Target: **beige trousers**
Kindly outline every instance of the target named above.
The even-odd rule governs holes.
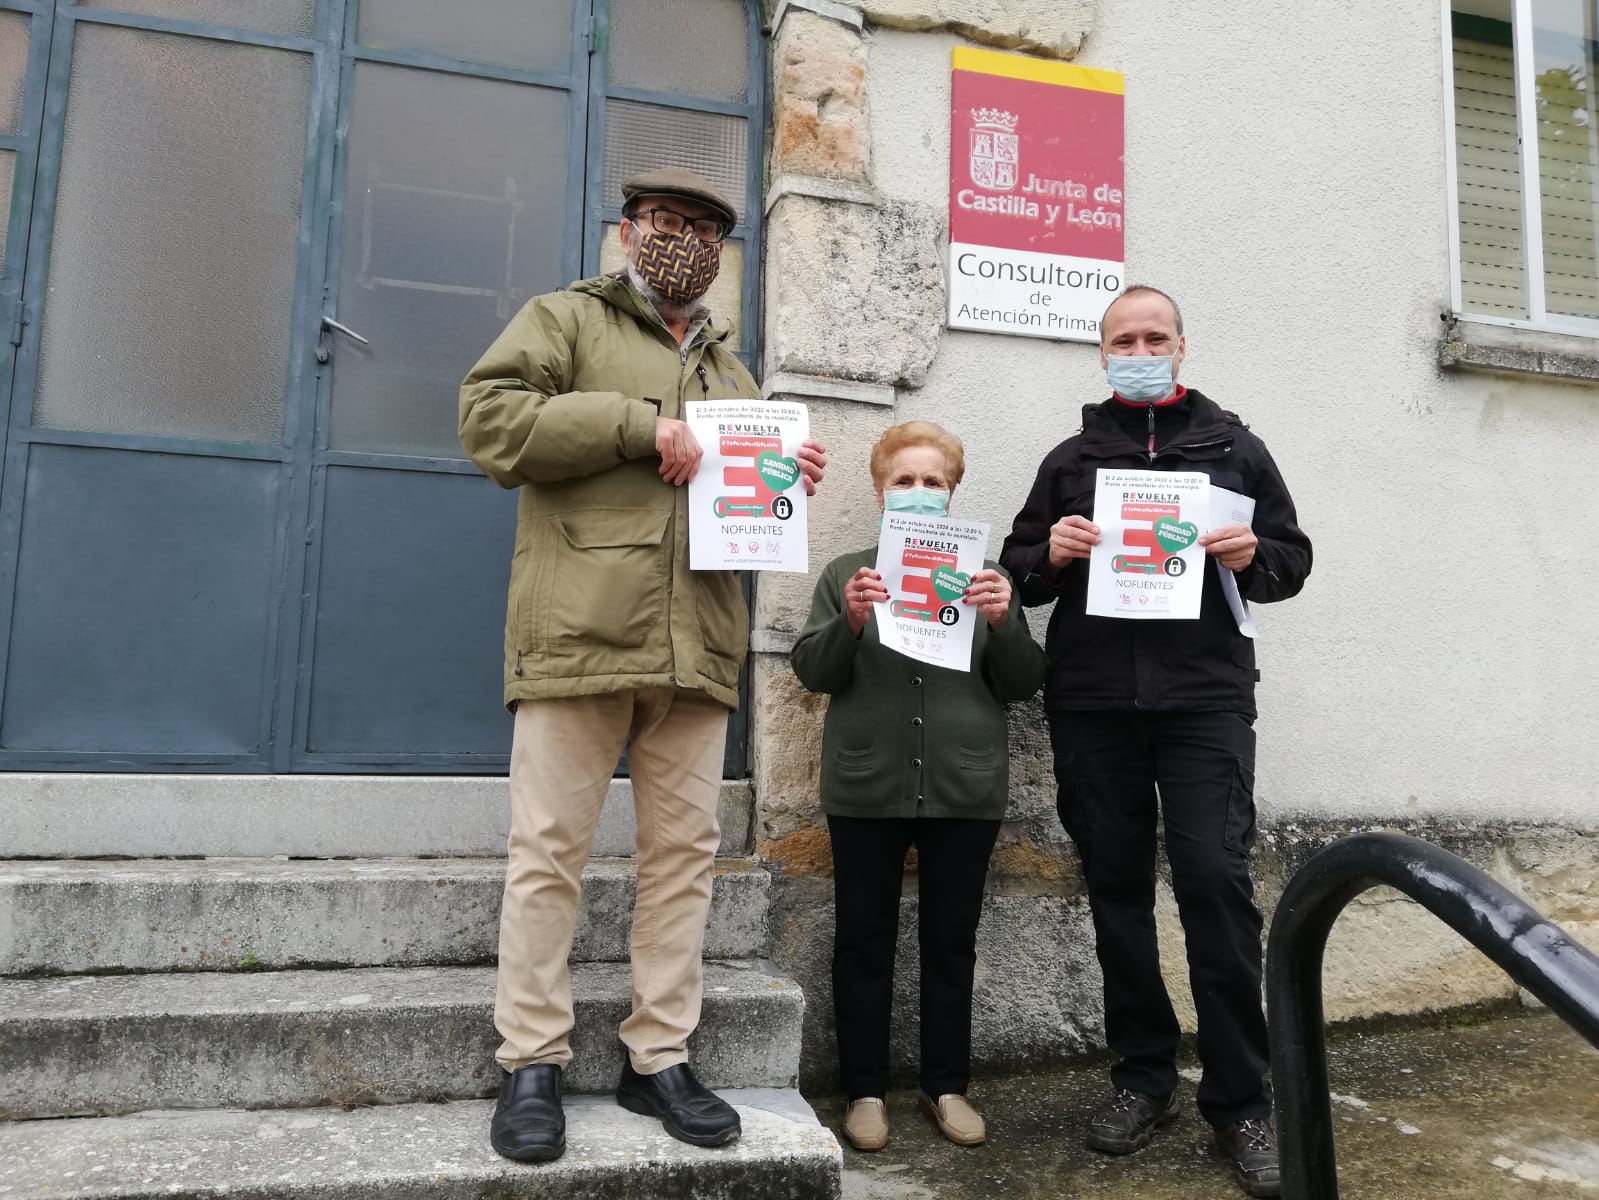
[[[686,1042],[700,1019],[703,975],[701,955],[711,896],[711,875],[719,840],[717,814],[728,709],[701,693],[664,687],[591,696],[520,701],[516,711],[510,773],[512,816],[500,930],[495,1024],[504,1040],[496,1058],[508,1072],[533,1063],[568,1064],[573,1006],[568,960],[574,935],[582,869],[587,861],[602,803],[624,743],[627,749],[637,817],[638,888],[631,934],[633,1008],[619,1030],[636,1070],[647,1075],[687,1060]]]

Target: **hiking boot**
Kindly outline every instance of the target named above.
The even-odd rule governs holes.
[[[962,1094],[948,1093],[941,1095],[935,1100],[924,1091],[918,1094],[919,1104],[945,1138],[958,1145],[971,1147],[982,1144],[986,1138],[986,1123]]]
[[[844,1122],[844,1135],[855,1149],[868,1152],[880,1150],[887,1144],[889,1133],[884,1099],[875,1097],[866,1097],[851,1101]]]
[[[1216,1145],[1229,1158],[1235,1179],[1246,1194],[1252,1197],[1277,1197],[1281,1195],[1279,1150],[1269,1118],[1251,1118],[1216,1129]]]
[[[1168,1098],[1157,1098],[1119,1087],[1091,1119],[1085,1135],[1086,1144],[1091,1148],[1110,1154],[1130,1154],[1148,1145],[1156,1129],[1173,1121],[1180,1111],[1180,1102],[1175,1091]]]

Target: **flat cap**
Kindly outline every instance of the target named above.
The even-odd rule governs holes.
[[[737,211],[729,199],[709,181],[692,171],[675,167],[665,167],[637,174],[624,181],[622,187],[625,208],[637,197],[648,195],[678,196],[698,202],[712,209],[724,218],[730,228],[738,224]]]

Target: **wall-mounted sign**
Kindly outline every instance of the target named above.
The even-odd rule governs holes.
[[[949,328],[1098,342],[1100,315],[1124,286],[1124,78],[1120,73],[961,46],[953,50],[950,194]]]

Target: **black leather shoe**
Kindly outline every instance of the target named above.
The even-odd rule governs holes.
[[[1156,1129],[1173,1121],[1180,1111],[1180,1102],[1175,1092],[1167,1098],[1157,1098],[1119,1087],[1091,1119],[1085,1137],[1086,1144],[1093,1149],[1112,1154],[1130,1154],[1148,1145]]]
[[[734,1141],[741,1135],[741,1119],[733,1108],[699,1083],[686,1063],[675,1065],[650,1075],[642,1075],[635,1071],[629,1058],[625,1063],[616,1094],[617,1102],[629,1111],[659,1118],[670,1135],[690,1144],[707,1147],[722,1146]]]
[[[560,1157],[565,1149],[565,1120],[561,1102],[561,1067],[551,1064],[533,1064],[509,1073],[503,1072],[497,1102],[491,1123],[490,1140],[493,1149],[504,1157],[523,1162],[549,1161]]]
[[[1252,1118],[1216,1129],[1216,1145],[1231,1161],[1234,1177],[1245,1193],[1252,1197],[1277,1197],[1281,1195],[1279,1152],[1270,1119]]]

